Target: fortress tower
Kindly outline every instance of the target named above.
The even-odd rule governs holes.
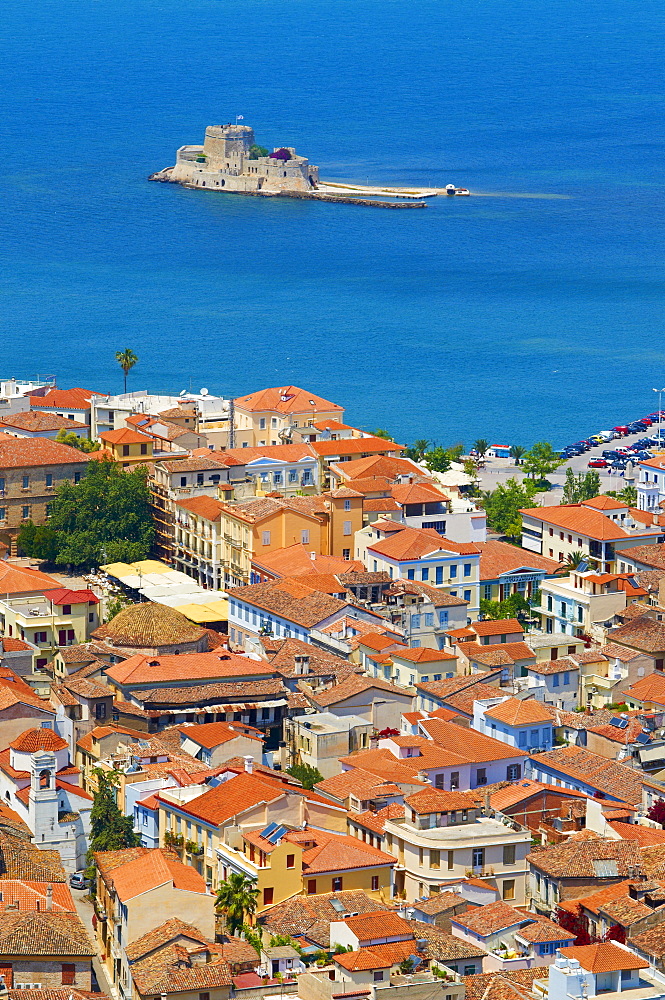
[[[248,154],[251,147],[255,142],[254,131],[250,126],[234,125],[229,124],[225,126],[207,126],[205,133],[204,152],[213,161],[224,161],[240,154]]]

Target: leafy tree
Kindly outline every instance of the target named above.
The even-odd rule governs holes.
[[[577,913],[573,913],[558,906],[556,913],[556,922],[567,931],[576,935],[574,945],[579,946],[586,945],[594,943],[595,939],[590,935],[589,931],[587,919],[578,908]]]
[[[120,782],[120,774],[117,770],[106,771],[96,767],[92,772],[97,782],[97,787],[90,816],[91,829],[90,844],[91,852],[119,850],[139,846],[141,842],[133,830],[133,817],[123,815],[117,805],[115,791]]]
[[[477,439],[472,446],[473,448],[482,459],[485,455],[489,446],[489,442],[485,439]]]
[[[274,935],[271,935],[270,942],[270,947],[274,947],[289,946],[295,949],[299,954],[303,955],[303,950],[297,941],[287,934],[278,934]]]
[[[533,503],[533,498],[537,490],[535,484],[527,480],[521,483],[512,477],[504,484],[500,484],[494,491],[482,493],[482,502],[486,512],[488,525],[492,531],[513,538],[519,538],[521,534],[521,518],[519,514],[520,509],[532,507]]]
[[[530,613],[530,605],[520,593],[516,593],[509,596],[500,602],[480,599],[480,610],[485,618],[497,620],[517,617],[526,614]]]
[[[265,147],[253,143],[249,150],[249,160],[255,160],[259,158],[269,156],[269,150]]]
[[[436,446],[424,454],[424,462],[429,470],[443,473],[449,469],[451,463],[447,451],[441,446]]]
[[[510,456],[515,460],[515,464],[519,466],[522,456],[525,454],[526,450],[524,447],[517,445],[513,445],[510,449]]]
[[[451,461],[455,462],[459,462],[461,458],[464,453],[464,446],[463,442],[458,442],[447,449],[447,453]]]
[[[426,439],[417,439],[412,445],[408,446],[405,453],[407,457],[417,462],[421,461],[424,458],[425,454],[432,443]]]
[[[566,477],[562,493],[562,497],[565,503],[572,504],[581,502],[590,499],[599,495],[600,491],[600,478],[599,474],[596,470],[592,470],[586,473],[578,473],[577,476],[569,466],[566,471]]]
[[[371,432],[373,436],[384,439],[390,441],[394,441],[394,437],[386,430],[382,428],[377,428]]]
[[[251,917],[256,910],[259,891],[256,884],[256,880],[248,878],[243,874],[232,872],[227,879],[219,884],[215,906],[224,913],[228,932],[232,934],[243,926],[245,915]]]
[[[629,506],[635,506],[637,502],[637,491],[635,486],[631,484],[627,484],[620,492],[608,490],[606,495],[613,497]]]
[[[109,600],[106,605],[105,623],[109,623],[111,621],[125,608],[129,606],[133,603],[127,598],[122,595],[118,595],[118,596]]]
[[[144,467],[123,472],[114,463],[92,459],[80,483],[61,482],[53,501],[53,509],[47,526],[31,537],[30,529],[24,533],[22,544],[27,555],[50,560],[58,565],[91,566],[104,562],[123,561],[132,562],[146,557],[151,548],[154,532],[147,481],[147,473]]]
[[[65,428],[61,428],[57,435],[55,440],[60,443],[73,447],[85,453],[90,453],[101,449],[101,445],[99,442],[94,442],[87,438],[82,438],[72,431],[67,432]]]
[[[245,939],[254,949],[260,957],[262,948],[262,939],[261,934],[256,932],[251,926],[245,923],[241,928],[241,932],[245,935]],[[295,943],[291,946],[296,947]]]
[[[324,780],[322,775],[316,768],[304,763],[299,764],[295,764],[286,769],[287,773],[301,782],[305,789],[311,790],[314,785]]]
[[[126,394],[127,388],[127,377],[130,370],[135,366],[139,359],[130,348],[123,351],[116,352],[115,357],[123,372],[124,376],[124,391]]]
[[[650,807],[647,812],[647,817],[652,820],[665,826],[665,800],[659,797]]]
[[[21,524],[17,539],[17,547],[20,553],[30,557],[37,558],[35,551],[35,542],[36,526],[32,520],[27,520]]]
[[[568,555],[564,563],[564,569],[569,572],[575,570],[583,560],[587,559],[586,555],[582,551],[576,550]]]
[[[564,463],[564,460],[559,459],[549,442],[537,442],[525,456],[522,463],[525,471],[533,480],[545,480],[548,475],[553,472]]]

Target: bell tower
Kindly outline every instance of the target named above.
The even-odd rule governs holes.
[[[35,846],[51,849],[55,842],[60,842],[60,833],[58,825],[58,792],[56,785],[57,762],[55,753],[44,751],[37,751],[31,755],[30,770],[31,779],[28,803],[28,823],[33,832]]]

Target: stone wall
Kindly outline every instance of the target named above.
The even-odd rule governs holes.
[[[91,990],[91,959],[71,958],[64,957],[54,960],[36,958],[30,958],[3,956],[3,961],[12,963],[12,977],[14,987],[23,983],[39,983],[43,989],[63,989],[63,964],[75,965],[74,982],[66,984],[87,992]]]

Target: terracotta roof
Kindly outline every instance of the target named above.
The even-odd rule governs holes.
[[[329,555],[321,555],[311,556],[312,548],[299,542],[292,545],[263,554],[254,556],[253,563],[280,577],[293,577],[314,572],[333,573],[348,572],[355,567],[364,572],[363,563],[353,562]]]
[[[225,505],[213,497],[205,496],[196,496],[177,501],[177,506],[211,522],[217,521],[225,509]]]
[[[432,662],[453,661],[457,661],[457,656],[442,650],[437,650],[423,647],[419,648],[407,649],[403,651],[395,651],[392,655],[401,659],[417,663]]]
[[[496,697],[500,689],[484,682],[484,680],[479,680],[470,685],[466,685],[460,690],[452,690],[447,694],[445,687],[450,681],[440,681],[420,682],[416,684],[416,688],[444,701],[446,705],[458,712],[471,717],[473,713],[473,701]],[[467,677],[462,679],[467,681],[471,679]]]
[[[434,788],[427,788],[406,797],[405,802],[413,811],[419,814],[427,814],[460,810],[475,809],[477,803],[469,793],[439,790]]]
[[[124,851],[95,852],[94,857],[98,868],[104,880],[112,879],[119,899],[125,902],[160,886],[169,885],[175,889],[202,894],[207,892],[205,880],[195,869],[183,864],[175,853],[167,849],[132,848]]]
[[[578,664],[572,659],[568,657],[564,657],[559,659],[544,661],[539,661],[526,667],[528,671],[541,675],[550,675],[563,672],[572,672],[579,669]]]
[[[635,841],[640,846],[646,847],[665,843],[665,830],[643,826],[638,824],[615,821],[608,824],[622,839]]]
[[[609,634],[610,641],[635,648],[648,653],[655,653],[665,650],[665,623],[645,615],[631,620],[615,629],[611,630]]]
[[[87,465],[92,457],[75,448],[70,448],[69,444],[61,444],[48,438],[5,438],[3,434],[3,439],[0,443],[0,469],[28,469],[43,465]]]
[[[211,652],[156,655],[148,654],[135,654],[122,662],[106,668],[106,675],[118,684],[135,685],[151,683],[157,686],[173,681],[179,681],[184,684],[194,681],[230,679],[242,677],[263,677],[275,673],[268,663],[223,650],[216,650]]]
[[[346,913],[365,913],[389,910],[385,905],[371,898],[361,890],[343,890],[336,893],[321,894],[305,896],[295,896],[264,911],[259,917],[259,923],[272,934],[303,935],[309,940],[327,950],[330,944],[330,921],[339,920],[340,912],[332,905],[333,901],[339,901]]]
[[[625,695],[638,701],[648,702],[652,702],[659,705],[665,705],[665,674],[655,671],[641,678],[625,689]]]
[[[206,749],[211,749],[243,736],[255,740],[259,746],[256,751],[260,753],[260,745],[263,741],[263,737],[258,732],[254,733],[244,732],[240,729],[234,728],[232,724],[224,722],[218,722],[189,726],[182,725],[179,729],[184,738],[191,739]]]
[[[307,628],[312,627],[348,606],[348,603],[315,590],[297,581],[286,579],[274,583],[258,584],[228,590],[229,597],[272,612],[288,620]]]
[[[210,962],[202,963],[191,958],[186,948],[175,944],[165,946],[157,952],[132,964],[131,971],[133,984],[140,995],[163,995],[229,987],[232,981],[230,968],[225,960],[218,958]],[[212,943],[209,950],[216,954],[217,949]]]
[[[413,581],[401,579],[392,581],[390,586],[386,593],[392,596],[398,596],[404,594],[413,594],[418,595],[433,603],[435,607],[467,606],[469,602],[458,597],[454,597],[441,589],[420,581]]]
[[[399,695],[405,697],[411,697],[408,691],[380,679],[352,674],[326,690],[313,692],[309,696],[311,701],[322,707],[327,707],[346,700],[356,695],[374,691],[379,692],[379,698],[382,692],[385,700],[385,694]]]
[[[473,543],[459,543],[443,537],[433,530],[404,527],[389,537],[368,542],[367,550],[398,561],[407,561],[419,559],[426,555],[441,551],[466,555],[477,555],[478,547]]]
[[[352,794],[361,800],[376,799],[402,795],[399,785],[371,772],[359,767],[355,767],[351,769],[332,776],[316,784],[316,789],[342,800],[346,799]],[[408,775],[407,778],[398,778],[398,780],[412,781]]]
[[[568,931],[558,924],[541,915],[530,915],[534,921],[524,926],[517,932],[520,937],[531,943],[536,943],[552,941],[561,942],[569,941],[574,941],[576,934]]]
[[[277,784],[258,774],[243,772],[213,788],[208,789],[199,796],[177,806],[179,810],[217,826],[222,825],[227,820],[260,803],[274,801],[287,793],[287,786]]]
[[[116,615],[110,623],[97,628],[93,634],[97,637],[112,640],[114,645],[135,648],[153,648],[180,643],[196,642],[204,636],[204,630],[194,625],[183,615],[175,609],[167,606],[150,602],[142,602],[125,608]]]
[[[389,803],[376,812],[368,811],[361,813],[348,813],[349,820],[374,832],[383,835],[386,819],[404,818],[404,806],[397,803]],[[344,772],[347,774],[355,772]]]
[[[580,946],[574,946],[562,949],[562,957],[577,959],[584,970],[594,973],[600,973],[623,970],[635,970],[648,968],[649,964],[627,949],[618,946],[611,942]]]
[[[77,914],[55,910],[33,911],[26,912],[6,910],[0,913],[0,955],[9,956],[21,955],[31,958],[38,956],[63,958],[72,957],[91,957],[96,954],[85,928]]]
[[[328,457],[340,455],[356,455],[362,457],[366,455],[387,454],[398,452],[405,450],[405,446],[380,438],[369,435],[361,438],[351,438],[333,441],[321,440],[311,443],[310,446],[315,453],[321,457]]]
[[[46,910],[47,898],[47,886],[51,885],[51,905],[54,911],[76,913],[74,902],[68,885],[63,882],[48,883],[22,879],[3,879],[2,884],[2,909],[17,902],[20,912]]]
[[[486,636],[503,635],[518,633],[522,634],[524,631],[523,627],[517,619],[500,619],[498,620],[476,621],[471,623],[470,627],[477,635],[482,637]]]
[[[527,1000],[532,994],[534,980],[543,978],[544,973],[542,966],[529,969],[513,970],[506,972],[494,972],[462,977],[466,992],[466,1000]]]
[[[519,726],[546,722],[551,723],[551,716],[540,703],[532,699],[520,700],[512,697],[485,710],[485,716],[505,723],[511,726]]]
[[[628,945],[656,958],[660,960],[665,953],[665,923],[661,923],[639,933],[631,935],[628,941]]]
[[[524,509],[519,512],[523,515],[597,540],[609,540],[630,537],[628,532],[623,529],[608,517],[597,510],[577,504]]]
[[[37,410],[30,410],[0,417],[0,425],[16,428],[33,432],[43,432],[63,429],[73,431],[82,430],[86,431],[86,438],[88,429],[87,424],[51,413]]]
[[[467,899],[456,892],[452,891],[440,891],[425,899],[420,899],[414,904],[414,909],[431,916],[435,916],[442,913],[459,906],[469,907],[469,903]],[[420,921],[411,921],[420,925]]]
[[[60,737],[52,730],[48,728],[36,728],[29,729],[20,734],[10,745],[16,751],[32,753],[39,750],[48,751],[55,751],[66,748],[68,745],[67,741]]]
[[[455,915],[452,919],[455,923],[464,927],[481,936],[486,936],[500,932],[510,927],[532,919],[526,914],[518,911],[501,900],[468,910],[464,913]]]
[[[640,545],[620,550],[622,558],[625,558],[639,564],[643,564],[658,569],[665,569],[665,553],[662,545]]]
[[[101,441],[113,444],[121,444],[144,443],[151,441],[151,437],[143,433],[137,431],[129,427],[124,427],[104,432],[98,435]]]
[[[556,573],[562,565],[554,560],[498,540],[489,540],[477,544],[480,551],[480,582],[498,579],[502,575],[508,573],[513,574],[523,569],[527,572],[531,570],[537,570],[544,571],[548,576]]]
[[[82,589],[74,590],[63,587],[57,587],[55,589],[44,591],[44,596],[56,606],[81,604],[85,603],[90,604],[100,604],[99,598],[89,589]]]
[[[532,850],[527,859],[531,865],[555,878],[587,878],[596,879],[613,877],[602,873],[612,867],[618,873],[614,877],[625,878],[632,873],[634,866],[640,866],[640,854],[638,845],[635,841],[621,840],[609,840],[598,837],[595,839],[566,842],[543,849]],[[593,862],[614,862],[615,866],[599,864]]]
[[[156,949],[168,943],[177,937],[182,936],[194,942],[201,944],[209,943],[209,939],[193,924],[187,923],[178,918],[170,918],[137,939],[128,943],[125,947],[125,952],[129,961],[133,962],[145,956]]]
[[[640,804],[642,800],[642,779],[639,773],[628,767],[591,752],[584,747],[572,746],[558,747],[540,754],[533,758],[535,762],[551,766],[555,770],[574,778],[604,793],[631,804]]]
[[[394,865],[396,860],[393,856],[351,836],[308,827],[300,837],[311,835],[308,839],[314,840],[315,846],[306,848],[303,852],[303,877],[331,872],[343,871],[374,866]],[[297,839],[298,835],[287,834],[285,840]]]
[[[450,498],[432,483],[413,483],[411,484],[401,484],[391,486],[391,496],[401,505],[416,503],[448,502]]]
[[[0,593],[5,596],[19,594],[42,594],[45,589],[59,588],[59,582],[53,577],[30,568],[15,566],[4,560],[0,560]]]
[[[93,396],[102,396],[106,394],[78,387],[64,390],[53,387],[45,388],[39,388],[25,394],[30,400],[31,407],[36,408],[41,407],[71,409],[90,409],[90,401]]]
[[[357,938],[361,946],[375,939],[381,938],[398,937],[411,934],[410,927],[406,920],[393,911],[388,911],[380,909],[371,912],[345,918],[345,924]]]
[[[273,697],[282,697],[286,695],[286,691],[280,679],[267,680],[216,682],[204,684],[187,684],[150,688],[134,688],[131,696],[145,708],[140,709],[128,702],[114,702],[114,707],[130,714],[134,711],[139,714],[146,708],[161,713],[173,706],[199,706],[203,711],[203,706],[218,703],[227,703],[231,706],[239,702],[245,703]],[[230,707],[228,711],[236,710]]]
[[[344,408],[297,386],[286,386],[265,389],[235,399],[235,406],[251,412],[271,411],[288,414],[304,413],[312,416],[318,412],[338,411],[341,416],[344,412]]]

